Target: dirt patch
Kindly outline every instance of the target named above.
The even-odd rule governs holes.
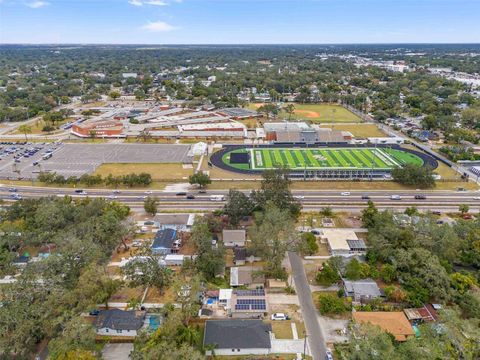
[[[297,109],[296,111],[295,109],[295,113],[306,117],[307,118],[311,118],[316,119],[320,117],[320,115],[319,113],[314,111],[306,110]]]

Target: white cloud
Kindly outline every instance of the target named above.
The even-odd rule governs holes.
[[[44,7],[50,5],[50,3],[45,1],[39,0],[37,0],[30,3],[27,3],[26,5],[31,8],[35,9]]]
[[[129,0],[128,3],[132,5],[137,6],[139,7],[144,5],[159,6],[165,6],[169,5],[172,1],[180,4],[181,0]]]
[[[157,21],[155,22],[150,22],[145,25],[141,27],[141,29],[152,32],[165,32],[170,31],[176,29],[176,27],[162,21]]]
[[[168,3],[164,1],[160,0],[151,0],[144,2],[149,5],[160,6],[164,6],[168,5]]]

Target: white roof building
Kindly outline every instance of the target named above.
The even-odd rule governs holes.
[[[335,256],[348,256],[352,255],[365,253],[366,247],[364,241],[359,239],[354,231],[349,229],[322,229],[322,233],[321,235],[322,239],[326,240],[331,254]]]

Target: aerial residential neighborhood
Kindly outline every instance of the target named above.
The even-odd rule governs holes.
[[[363,360],[369,359],[480,360],[480,7],[476,1],[310,0],[300,1],[120,0],[112,1],[4,0],[0,2],[0,359],[25,360]]]

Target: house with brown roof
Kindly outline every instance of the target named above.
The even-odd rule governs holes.
[[[403,312],[360,312],[358,311],[353,313],[353,320],[358,323],[369,323],[378,326],[383,330],[393,335],[397,341],[401,342],[415,336],[415,333],[412,326]]]
[[[242,286],[246,286],[249,288],[263,288],[265,283],[265,278],[262,272],[262,267],[248,266],[244,266],[240,267],[230,267],[230,286],[235,287]]]

